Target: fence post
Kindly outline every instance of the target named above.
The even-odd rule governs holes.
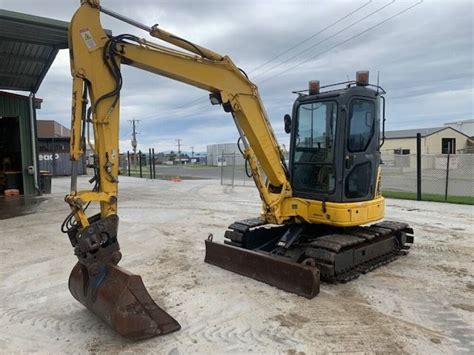
[[[149,148],[149,159],[148,157],[149,165],[149,173],[150,179],[153,179],[151,159],[151,148]]]
[[[156,174],[155,159],[154,148],[152,148],[152,158],[153,174],[153,179],[156,179]]]
[[[224,151],[222,151],[221,164],[221,171],[220,184],[223,185],[223,179],[224,163]]]
[[[235,173],[235,162],[236,152],[234,151],[233,157],[232,174],[232,182],[231,186],[234,187]]]
[[[448,193],[449,174],[450,156],[450,152],[451,148],[450,146],[450,142],[448,142],[448,152],[447,156],[446,173],[445,191],[445,201],[447,201]]]
[[[144,177],[143,176],[142,171],[142,153],[140,149],[139,151],[139,170],[140,178]]]
[[[127,164],[128,176],[131,176],[131,168],[130,153],[131,152],[127,151]]]
[[[417,201],[421,201],[422,197],[421,194],[422,186],[421,177],[422,179],[421,172],[422,167],[421,164],[421,133],[417,133],[416,138],[416,151],[417,157],[416,155],[417,169]]]

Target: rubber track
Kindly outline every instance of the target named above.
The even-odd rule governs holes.
[[[348,236],[352,235],[356,238],[367,237],[367,233],[374,236],[371,238],[366,238],[358,243],[344,248],[340,251],[345,251],[357,248],[360,244],[376,242],[381,237],[395,236],[400,233],[404,233],[412,238],[413,231],[407,224],[403,223],[389,221],[385,221],[366,227],[356,227],[347,229],[343,232],[335,228],[332,234],[341,233]],[[328,275],[321,272],[321,280],[330,283],[345,283],[354,279],[358,278],[361,274],[365,274],[379,267],[387,264],[395,260],[402,255],[406,255],[410,246],[406,245],[401,245],[387,253],[376,257],[361,264],[355,265],[352,269],[343,271],[335,275]],[[226,241],[227,244],[233,245],[239,247],[243,247],[242,240],[246,238],[248,234],[252,233],[250,229],[261,226],[265,224],[262,220],[254,219],[248,219],[250,220],[238,221],[229,226],[229,232],[225,235],[232,241]],[[295,246],[296,250],[300,248],[302,256],[306,247]],[[315,248],[326,249],[323,247],[317,247]],[[331,234],[326,234],[325,237]]]
[[[362,274],[365,274],[374,270],[381,266],[385,265],[399,258],[399,256],[408,254],[408,251],[396,250],[386,254],[362,264],[358,265],[353,269],[343,273],[339,274],[335,277],[329,275],[321,274],[321,280],[325,282],[332,283],[345,283],[357,278]]]

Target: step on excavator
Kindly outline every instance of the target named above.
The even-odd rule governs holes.
[[[263,201],[260,217],[234,222],[225,233],[225,243],[214,242],[211,235],[206,241],[205,262],[255,279],[308,298],[318,295],[321,280],[329,282],[345,282],[407,253],[413,239],[413,230],[404,222],[384,221],[384,200],[381,195],[380,148],[383,143],[385,119],[385,91],[379,86],[369,84],[369,72],[358,72],[354,81],[322,86],[316,81],[310,81],[308,90],[297,91],[292,114],[284,117],[284,130],[290,134],[290,157],[287,163],[275,137],[257,88],[231,59],[168,32],[156,25],[150,27],[103,7],[98,0],[82,0],[70,23],[69,32],[70,63],[73,80],[71,138],[71,152],[72,168],[71,191],[65,198],[71,209],[62,226],[62,231],[68,235],[78,260],[69,277],[69,289],[74,297],[124,337],[135,340],[166,334],[180,329],[179,323],[155,303],[143,284],[142,279],[118,266],[121,256],[117,235],[119,219],[117,213],[119,170],[119,101],[122,84],[121,65],[128,65],[209,91],[210,104],[219,105],[233,118],[240,136],[238,144],[245,159],[248,175],[252,177]],[[172,49],[129,34],[114,35],[102,28],[100,21],[101,12],[144,30],[150,35],[182,49]],[[93,187],[90,191],[77,191],[77,166],[88,145],[93,154],[95,175],[90,181]],[[100,203],[100,213],[88,217],[87,210],[91,203]]]

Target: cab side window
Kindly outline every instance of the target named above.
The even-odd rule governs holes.
[[[375,119],[375,107],[374,102],[361,99],[354,99],[351,103],[350,107],[349,130],[348,150],[351,152],[361,152],[366,150],[374,133]]]

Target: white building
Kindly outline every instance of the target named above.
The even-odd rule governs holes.
[[[448,126],[453,128],[458,131],[461,132],[470,137],[474,137],[474,119],[466,119],[468,120],[457,121],[445,123],[444,126]]]
[[[207,146],[207,165],[215,166],[219,166],[234,165],[244,165],[245,162],[238,148],[236,143],[224,143],[222,144],[213,144]]]

